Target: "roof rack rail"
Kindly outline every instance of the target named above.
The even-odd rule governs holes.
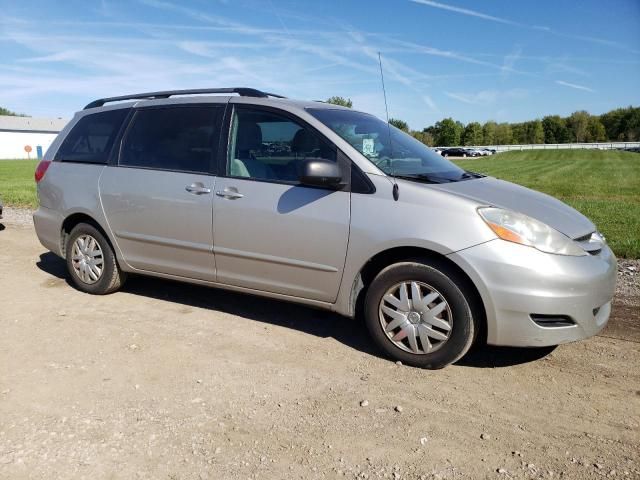
[[[284,96],[270,93],[251,88],[239,87],[241,88],[212,88],[196,89],[178,90],[151,92],[98,99],[91,102],[84,107],[84,109],[94,108],[103,106],[105,103],[128,100],[145,99],[157,99],[168,98],[172,96],[179,95],[217,94],[230,94],[235,93],[241,96],[264,98],[268,97],[285,98]]]

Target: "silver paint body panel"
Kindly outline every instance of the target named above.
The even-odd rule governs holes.
[[[399,201],[392,199],[392,180],[341,138],[304,110],[308,107],[342,108],[323,104],[266,98],[199,96],[133,102],[79,112],[47,151],[45,159],[52,160],[64,137],[80,117],[95,111],[139,105],[170,105],[196,102],[263,105],[293,113],[323,134],[370,178],[376,193],[360,194],[208,175],[61,162],[53,162],[38,187],[40,207],[33,216],[40,243],[58,255],[63,255],[61,230],[64,220],[77,212],[91,217],[108,234],[122,270],[242,291],[333,310],[350,316],[362,268],[377,254],[397,247],[414,247],[444,255],[465,272],[476,287],[485,305],[489,342],[498,345],[536,346],[556,344],[592,336],[606,325],[615,286],[616,260],[607,246],[597,255],[570,257],[542,253],[537,250],[497,239],[476,212],[477,207],[491,205],[516,210],[546,223],[573,238],[590,233],[596,228],[584,216],[552,197],[490,177],[433,186],[399,179]],[[577,322],[573,327],[542,328],[531,320],[530,314],[570,315]],[[186,191],[185,186],[198,182],[212,192],[198,196]],[[214,194],[230,188],[244,195],[233,200]]]

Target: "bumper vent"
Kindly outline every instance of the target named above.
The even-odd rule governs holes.
[[[531,314],[530,316],[533,321],[538,325],[542,327],[550,328],[554,328],[571,326],[575,325],[575,321],[570,317],[566,315],[540,314]]]

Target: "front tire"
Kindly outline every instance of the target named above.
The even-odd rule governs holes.
[[[68,237],[65,250],[67,267],[72,282],[78,289],[84,292],[97,295],[103,295],[111,293],[119,289],[123,284],[126,278],[126,274],[120,270],[114,253],[110,244],[102,233],[92,225],[85,223],[80,223],[74,227]]]
[[[381,271],[372,282],[365,297],[365,321],[370,334],[377,346],[389,356],[408,365],[430,369],[440,369],[460,359],[472,345],[478,326],[471,307],[471,298],[464,293],[465,288],[457,272],[446,265],[436,262],[412,260],[391,265]]]

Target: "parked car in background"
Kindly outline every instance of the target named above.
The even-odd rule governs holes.
[[[485,156],[482,150],[478,149],[467,149],[467,152],[468,150],[470,156],[475,157]]]
[[[617,269],[615,257],[591,221],[559,200],[511,183],[463,170],[409,135],[372,115],[325,103],[294,101],[246,87],[148,93],[96,100],[77,113],[52,144],[35,171],[39,206],[33,218],[38,238],[45,247],[66,260],[69,277],[78,290],[92,294],[107,294],[118,290],[131,272],[271,297],[335,311],[350,318],[360,313],[373,341],[389,356],[406,364],[437,369],[459,360],[477,339],[504,346],[548,346],[587,338],[601,331],[609,319]],[[446,154],[468,155],[463,148]]]
[[[496,153],[496,150],[494,149],[484,148],[483,150],[482,148],[483,155],[488,156],[488,155],[492,155]]]
[[[471,156],[470,152],[466,149],[462,148],[447,148],[449,149],[445,149],[440,153],[444,157],[467,157]]]

